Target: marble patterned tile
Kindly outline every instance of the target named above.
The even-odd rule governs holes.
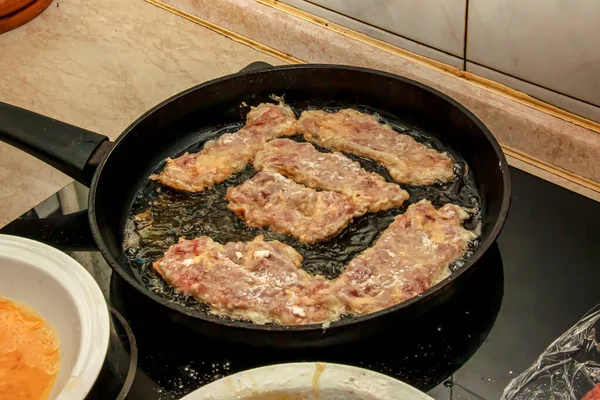
[[[102,0],[70,0],[56,2],[39,17],[23,26],[0,36],[0,101],[22,107],[114,138],[146,110],[176,93],[207,80],[234,72],[254,61],[281,62],[275,59],[189,21],[142,1]],[[0,226],[4,225],[69,183],[71,179],[40,161],[4,143],[0,144]]]
[[[467,59],[499,71],[587,102],[600,106],[600,23],[600,2],[596,0],[530,0],[526,1],[516,0],[491,1],[487,0],[470,0],[468,28]]]
[[[595,106],[544,88],[518,79],[513,77],[467,61],[467,71],[479,76],[492,80],[530,95],[538,99],[594,121],[600,122],[600,107]]]
[[[463,59],[421,44],[398,35],[369,24],[364,23],[356,19],[348,17],[338,12],[330,10],[305,0],[284,0],[285,3],[342,26],[394,45],[409,51],[452,66],[462,70],[464,64]]]
[[[313,3],[358,20],[452,54],[459,57],[463,57],[466,0],[381,0],[375,1],[353,0],[310,0],[306,3]]]

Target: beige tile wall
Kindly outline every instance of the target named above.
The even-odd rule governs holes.
[[[600,122],[600,22],[600,0],[371,0],[282,0],[282,2],[413,52],[507,85],[539,99],[584,117]]]

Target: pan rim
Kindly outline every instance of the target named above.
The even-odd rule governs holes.
[[[123,279],[141,294],[146,296],[155,302],[172,310],[188,316],[224,326],[255,331],[272,332],[328,331],[363,322],[396,312],[413,304],[435,292],[442,289],[458,278],[478,262],[496,240],[502,229],[507,218],[511,197],[511,181],[508,163],[500,145],[487,126],[472,112],[456,100],[438,90],[412,79],[386,72],[362,67],[332,64],[295,64],[291,65],[274,66],[256,71],[242,72],[224,76],[191,87],[161,102],[143,114],[124,130],[114,142],[113,146],[103,159],[96,170],[90,188],[88,206],[88,217],[93,237],[100,251],[111,267]],[[156,111],[186,95],[202,88],[235,78],[284,70],[301,70],[304,69],[350,70],[398,80],[431,93],[456,108],[468,117],[480,130],[491,145],[499,161],[499,167],[502,176],[503,194],[500,205],[500,212],[488,236],[477,248],[462,267],[435,285],[420,294],[402,302],[374,313],[338,320],[330,323],[326,328],[323,324],[291,325],[260,325],[245,321],[229,320],[208,314],[204,315],[192,312],[148,290],[138,280],[122,271],[120,264],[112,255],[105,244],[96,219],[96,194],[103,169],[120,142],[144,120]]]

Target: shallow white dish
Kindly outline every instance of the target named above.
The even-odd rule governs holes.
[[[308,362],[302,363],[278,364],[245,371],[223,378],[203,387],[183,398],[182,400],[289,400],[424,400],[433,400],[431,397],[407,384],[385,375],[361,368],[337,364]],[[286,393],[289,397],[278,397]]]
[[[33,309],[55,328],[60,340],[60,369],[49,400],[83,400],[95,382],[105,359],[109,341],[109,312],[100,288],[84,267],[65,254],[47,245],[27,239],[0,234],[0,296],[26,305]]]

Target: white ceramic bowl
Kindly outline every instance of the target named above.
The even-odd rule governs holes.
[[[103,364],[108,349],[110,323],[108,309],[100,288],[89,273],[77,262],[65,254],[53,248],[38,242],[13,236],[0,235],[0,297],[23,303],[33,309],[55,328],[60,340],[60,369],[50,399],[63,400],[83,400],[95,382]]]
[[[221,379],[203,387],[183,398],[182,400],[273,400],[278,399],[305,400],[433,400],[431,397],[407,384],[385,375],[361,368],[337,364],[321,363],[310,362],[273,365],[241,372]],[[290,397],[279,397],[284,394]]]

